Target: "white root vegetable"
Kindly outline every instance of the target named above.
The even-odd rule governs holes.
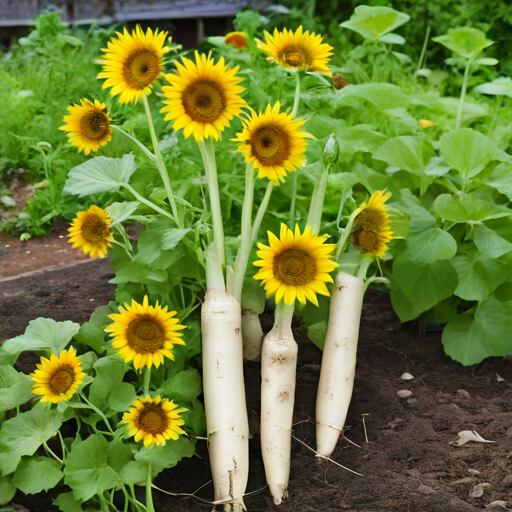
[[[243,359],[249,361],[260,361],[261,349],[264,335],[259,318],[258,314],[249,309],[242,309],[242,323],[243,345]]]
[[[215,501],[224,503],[224,510],[238,512],[245,509],[243,498],[247,484],[249,468],[248,441],[249,431],[244,388],[241,307],[237,299],[225,291],[213,290],[207,292],[201,314],[203,372],[204,393],[211,468],[215,491]]]
[[[362,280],[344,272],[339,272],[335,280],[335,284],[331,298],[329,319],[326,334],[322,359],[321,372],[316,405],[316,427],[317,451],[321,456],[330,457],[342,432],[352,395],[356,363],[356,358],[361,312],[365,286]]]
[[[261,357],[262,361],[261,370],[262,381],[261,394],[261,445],[266,477],[275,504],[280,504],[283,498],[288,496],[287,490],[289,479],[292,423],[294,402],[296,369],[298,347],[293,337],[291,326],[291,321],[293,314],[293,307],[284,307],[284,313],[278,305],[275,323],[273,329],[268,333],[263,342]]]

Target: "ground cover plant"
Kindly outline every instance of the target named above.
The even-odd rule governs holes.
[[[237,17],[237,32],[208,40],[209,53],[185,52],[162,32],[140,29],[115,33],[96,57],[96,72],[113,105],[81,90],[62,114],[61,129],[69,138],[69,150],[82,152],[87,158],[68,172],[62,194],[87,201],[69,228],[70,243],[92,256],[112,256],[116,301],[97,310],[86,325],[37,318],[24,335],[5,342],[0,350],[5,415],[0,434],[3,502],[9,501],[17,488],[29,493],[52,488],[62,480],[71,490],[56,498],[61,510],[115,510],[119,499],[124,509],[153,510],[151,490],[155,474],[194,454],[195,438],[207,438],[216,502],[227,510],[242,510],[248,474],[248,430],[242,360],[262,358],[261,437],[267,483],[277,505],[287,496],[297,347],[290,327],[294,313],[303,317],[311,341],[324,349],[317,403],[317,456],[329,459],[343,429],[353,386],[362,299],[369,284],[390,288],[393,306],[400,319],[446,324],[442,339],[447,354],[465,366],[508,353],[511,324],[510,254],[512,249],[509,135],[503,128],[508,119],[501,109],[511,90],[506,77],[481,84],[476,92],[492,96],[478,101],[467,97],[473,78],[497,63],[484,53],[493,43],[478,29],[463,27],[435,37],[432,44],[441,44],[455,54],[449,64],[462,71],[458,98],[439,95],[430,70],[395,49],[406,41],[394,32],[409,22],[410,16],[387,7],[359,6],[340,28],[360,34],[366,42],[352,50],[342,68],[332,64],[337,49],[303,28],[267,31],[267,19],[248,10]],[[31,378],[15,371],[11,366],[23,350],[37,351],[46,358]],[[258,318],[268,298],[276,303],[273,329],[264,337]],[[133,119],[114,114],[127,103],[138,113]],[[136,496],[134,485],[146,485],[145,506]],[[202,368],[205,417],[199,399]],[[45,478],[31,478],[43,467]]]

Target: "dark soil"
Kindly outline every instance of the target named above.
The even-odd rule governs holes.
[[[251,461],[250,478],[246,503],[249,512],[280,510],[284,512],[340,511],[361,512],[468,512],[484,510],[492,502],[503,500],[503,506],[488,507],[488,511],[512,509],[512,366],[510,360],[493,358],[473,367],[464,368],[443,354],[440,331],[419,335],[417,324],[400,325],[392,310],[388,294],[369,290],[364,304],[361,325],[359,354],[353,399],[348,416],[346,436],[361,447],[360,449],[341,439],[332,457],[335,461],[365,476],[357,476],[333,464],[319,464],[312,451],[302,445],[315,446],[314,410],[321,354],[307,339],[305,331],[298,321],[293,332],[299,345],[299,356],[294,434],[300,441],[292,441],[292,464],[288,498],[280,507],[275,507],[266,488],[258,437],[259,387],[259,368],[257,363],[246,364],[246,382],[252,439],[250,446]],[[107,284],[110,272],[107,261],[96,261],[69,269],[59,270],[0,284],[0,340],[20,334],[30,320],[42,315],[61,320],[85,321],[96,307],[113,299],[113,286]],[[203,457],[185,460],[176,468],[166,471],[157,478],[156,485],[172,493],[193,493],[211,479],[204,445],[198,447]],[[210,511],[212,506],[194,498],[182,499],[154,491],[157,512]],[[13,501],[33,512],[54,512],[50,495],[24,496],[19,493]],[[468,444],[458,448],[449,444],[461,430],[474,430],[495,444]],[[206,501],[213,499],[211,482],[195,495]],[[487,484],[481,497],[470,497],[477,484]],[[271,329],[272,317],[268,314],[263,316],[264,329]],[[399,399],[398,390],[410,390],[412,395]],[[406,371],[416,378],[406,381],[399,377]],[[363,416],[368,438],[366,443]]]

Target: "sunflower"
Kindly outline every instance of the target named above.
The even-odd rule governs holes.
[[[372,257],[375,255],[382,258],[388,247],[386,243],[392,239],[392,232],[390,229],[390,221],[385,203],[392,193],[384,191],[376,191],[370,198],[367,203],[363,203],[359,208],[354,221],[354,225],[349,240],[360,253]]]
[[[42,396],[41,402],[46,402],[57,403],[69,400],[78,388],[85,376],[81,367],[80,361],[76,356],[76,350],[71,346],[68,351],[61,351],[60,356],[52,354],[49,360],[42,356],[40,364],[37,364],[37,369],[31,376],[35,383],[33,393]]]
[[[186,345],[181,338],[182,334],[177,331],[187,328],[179,324],[178,318],[172,318],[176,315],[176,311],[168,312],[166,305],[163,309],[157,302],[155,306],[149,306],[148,301],[148,296],[145,295],[142,306],[133,299],[131,306],[126,303],[124,307],[119,307],[119,314],[113,314],[108,316],[115,322],[104,329],[114,337],[112,344],[119,352],[126,362],[133,361],[135,369],[139,369],[145,366],[150,369],[152,365],[159,367],[164,361],[164,356],[174,361],[174,356],[171,351],[174,345]]]
[[[253,162],[255,168],[259,170],[258,177],[263,178],[265,177],[273,181],[284,181],[287,172],[292,172],[302,165],[307,144],[305,138],[312,136],[308,133],[298,130],[306,121],[293,120],[292,116],[283,112],[279,112],[280,106],[279,102],[272,107],[268,105],[265,112],[258,115],[253,110],[251,117],[244,121],[243,132],[237,133],[237,137],[234,141],[246,143],[239,146],[238,151],[244,153],[246,162]]]
[[[98,257],[103,258],[107,256],[107,250],[111,245],[113,238],[110,226],[111,221],[107,211],[93,205],[87,211],[79,212],[68,230],[69,234],[69,242],[73,244],[73,248],[81,248],[85,254],[90,254],[91,257]]]
[[[231,32],[226,34],[224,39],[226,43],[235,47],[240,50],[246,49],[248,46],[248,42],[246,33],[242,32]]]
[[[177,409],[177,405],[167,399],[162,400],[160,396],[156,396],[153,400],[149,395],[144,398],[139,398],[132,403],[132,408],[123,415],[122,423],[128,424],[128,432],[130,436],[135,436],[135,442],[143,441],[146,448],[153,443],[157,445],[163,445],[169,439],[178,440],[180,434],[186,434],[180,427],[184,425],[184,421],[180,418],[179,414],[188,410],[184,408]]]
[[[255,266],[262,267],[254,277],[257,281],[261,279],[268,296],[276,293],[276,302],[280,302],[283,297],[287,305],[292,304],[296,298],[302,303],[306,304],[306,298],[318,306],[316,293],[329,296],[329,291],[324,283],[333,281],[329,273],[339,265],[329,258],[337,245],[324,243],[328,236],[320,236],[313,233],[308,226],[302,235],[297,224],[294,233],[283,223],[281,227],[280,240],[270,230],[268,234],[270,246],[258,243],[259,250],[257,254],[262,260],[254,262]]]
[[[163,72],[163,56],[169,49],[164,46],[167,32],[158,32],[158,28],[154,33],[149,27],[145,35],[139,24],[131,34],[125,28],[123,34],[116,32],[118,38],[109,41],[108,48],[102,50],[105,54],[103,59],[97,61],[103,65],[103,71],[97,77],[107,79],[102,88],[112,88],[110,92],[112,96],[120,95],[119,102],[124,103],[137,102],[143,94],[147,95],[151,93],[151,87]]]
[[[277,27],[272,35],[265,31],[265,43],[261,41],[257,40],[257,47],[261,50],[269,54],[268,60],[273,61],[284,67],[292,69],[301,69],[323,73],[330,74],[327,64],[332,54],[333,47],[328,44],[322,43],[323,37],[314,33],[304,32],[301,25],[295,33],[286,29],[282,32],[278,32]]]
[[[68,133],[70,145],[78,147],[78,151],[84,151],[85,155],[89,155],[91,151],[97,151],[100,147],[104,146],[111,140],[113,131],[110,124],[111,120],[107,112],[106,106],[97,100],[92,102],[87,99],[81,99],[81,105],[74,104],[68,107],[69,115],[63,118],[67,124],[58,128]]]
[[[236,74],[238,67],[231,69],[224,62],[222,57],[216,65],[210,56],[200,55],[196,52],[195,57],[195,62],[183,57],[183,63],[177,63],[177,74],[167,74],[165,78],[171,85],[162,88],[164,94],[167,99],[163,101],[167,106],[162,108],[161,112],[168,112],[164,120],[174,120],[174,130],[184,129],[184,134],[186,138],[193,134],[197,142],[210,137],[219,139],[221,133],[234,116],[239,116],[242,108],[246,103],[238,96],[244,89],[237,85],[241,80]]]

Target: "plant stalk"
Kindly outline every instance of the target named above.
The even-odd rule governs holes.
[[[127,182],[121,185],[128,190],[141,202],[152,209],[161,214],[175,221],[175,217],[170,214],[159,207],[152,202],[148,200],[141,195],[132,187]]]
[[[144,397],[148,396],[149,395],[151,376],[151,368],[147,367],[145,367],[144,372],[144,380],[143,389]]]
[[[469,74],[472,61],[471,57],[468,61],[465,69],[463,81],[461,93],[459,105],[456,122],[456,129],[459,129],[461,125],[463,108],[466,92]]]
[[[321,171],[317,179],[311,199],[310,208],[307,221],[307,226],[309,226],[314,233],[318,233],[320,229],[322,213],[324,202],[327,182],[330,166],[330,164],[326,166],[322,165]]]
[[[156,159],[154,154],[145,146],[139,141],[137,139],[126,132],[119,127],[115,125],[111,125],[112,129],[116,131],[124,136],[133,143],[140,149],[144,152],[144,153],[150,160],[156,164]]]
[[[151,462],[149,462],[148,467],[147,479],[146,484],[146,503],[147,511],[150,512],[155,512],[153,503],[152,490],[151,483],[152,485],[152,471]]]
[[[251,246],[255,244],[258,238],[259,231],[263,217],[266,212],[274,186],[275,185],[273,181],[269,180],[265,194],[257,213],[252,229]]]
[[[289,226],[291,230],[294,230],[295,225],[296,207],[296,199],[298,184],[298,171],[295,171],[293,175],[292,192],[290,211],[290,219]],[[293,108],[291,114],[292,118],[297,116],[299,106],[301,86],[299,70],[295,71],[296,87]]]
[[[416,74],[421,68],[422,70],[423,63],[424,59],[425,60],[428,43],[431,29],[430,26],[427,26],[426,33],[423,46],[422,49],[418,63],[416,71]]]

